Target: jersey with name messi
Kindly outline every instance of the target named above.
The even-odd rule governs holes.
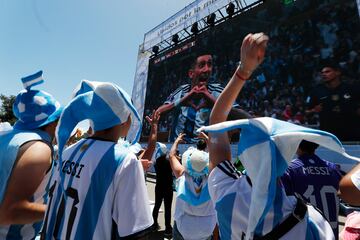
[[[250,181],[236,169],[234,165],[229,161],[224,161],[216,166],[210,174],[208,180],[209,192],[212,200],[215,204],[220,234],[221,239],[242,240],[248,238],[245,234],[248,227],[248,222],[249,210],[252,203],[251,199],[252,191],[252,187]],[[331,228],[328,222],[324,219],[322,215],[311,206],[308,206],[308,211],[304,218],[279,239],[282,240],[333,240],[334,236]],[[272,231],[273,228],[285,220],[294,210],[296,203],[296,198],[293,196],[286,196],[285,192],[281,185],[276,190],[274,202],[265,216],[262,223],[255,230],[256,235],[263,236]]]
[[[50,186],[48,208],[46,213],[42,235],[44,239],[112,239],[116,237],[123,237],[136,234],[150,227],[153,222],[148,203],[148,199],[142,167],[136,156],[123,145],[108,141],[91,139],[81,140],[64,151],[62,165],[58,164]]]
[[[334,230],[335,236],[337,236],[338,229],[337,218],[338,220],[339,200],[337,196],[337,191],[339,187],[339,182],[341,178],[341,175],[336,165],[327,161],[323,160],[316,155],[303,155],[292,161],[282,178],[282,181],[286,191],[287,195],[294,195],[294,193],[300,194],[303,198],[319,209],[325,216]]]

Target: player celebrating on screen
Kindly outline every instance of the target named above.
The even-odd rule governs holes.
[[[217,98],[223,90],[223,87],[218,83],[208,83],[211,76],[213,67],[213,61],[212,56],[208,53],[197,55],[193,61],[188,71],[188,75],[191,80],[191,84],[185,84],[181,86],[172,93],[170,95],[162,106],[157,109],[161,113],[169,111],[179,107],[179,115],[174,119],[170,138],[170,141],[174,141],[180,133],[186,133],[184,140],[189,143],[197,143],[196,135],[197,136],[196,130],[202,126],[208,125],[211,110]],[[248,118],[251,116],[240,109],[234,108],[230,111],[233,116],[237,118]],[[234,103],[233,107],[237,107],[238,105]]]

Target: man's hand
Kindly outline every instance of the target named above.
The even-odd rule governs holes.
[[[176,150],[177,152],[178,144],[185,141],[183,139],[185,135],[184,133],[181,133],[176,139],[173,144],[170,150],[169,157],[170,164],[175,177],[178,178],[184,174],[185,168],[182,166],[177,157]]]
[[[248,79],[252,73],[256,68],[264,59],[267,43],[269,39],[264,33],[258,33],[254,34],[248,34],[244,39],[241,48],[240,58],[241,60],[241,67],[237,70],[241,71],[239,73],[244,79]]]
[[[197,99],[198,97],[199,86],[195,85],[197,86],[195,86],[183,97],[181,102],[183,103],[180,105],[191,105],[193,99]]]
[[[152,161],[151,161],[147,159],[140,159],[142,166],[145,172],[146,171],[151,167],[152,164]]]
[[[198,136],[198,138],[204,139],[208,146],[209,142],[209,138],[207,134],[203,132],[200,132]]]
[[[216,100],[216,98],[209,93],[207,86],[203,85],[198,89],[198,94],[200,95],[203,100],[197,107],[197,111],[198,110],[202,108],[212,108]]]
[[[176,139],[175,139],[174,143],[178,143],[176,144],[183,143],[184,142],[184,138],[186,134],[184,133],[180,133]]]
[[[202,108],[211,107],[213,106],[216,100],[210,93],[205,85],[200,86],[196,85],[191,90],[184,98],[184,103],[183,105],[189,106],[193,108],[197,111]],[[193,100],[197,100],[195,99],[201,99],[200,103],[197,105],[195,105]]]
[[[160,117],[160,112],[157,110],[153,110],[151,117],[147,116],[146,115],[146,120],[147,120],[151,127],[158,124]]]

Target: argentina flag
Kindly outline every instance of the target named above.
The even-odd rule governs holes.
[[[238,145],[238,157],[241,161],[246,169],[246,171],[252,182],[251,203],[249,213],[248,226],[246,236],[251,236],[260,230],[265,218],[274,202],[276,191],[278,178],[283,175],[288,165],[291,161],[301,141],[305,140],[316,143],[324,147],[341,154],[353,160],[360,161],[360,159],[350,156],[346,153],[341,143],[336,136],[330,133],[323,131],[304,127],[275,119],[267,117],[258,118],[232,121],[225,122],[205,127],[200,128],[199,131],[205,131],[210,133],[225,132],[234,129],[241,129],[240,141]]]
[[[24,88],[28,90],[29,89],[33,86],[38,85],[44,82],[43,77],[42,78],[43,71],[38,71],[38,72],[29,76],[25,77],[21,79],[23,84]]]

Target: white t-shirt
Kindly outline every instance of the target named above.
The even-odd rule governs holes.
[[[360,170],[358,170],[353,174],[351,175],[351,179],[353,183],[359,190],[360,192]]]
[[[66,149],[63,154],[63,164],[57,166],[50,186],[48,208],[44,222],[46,239],[60,238],[79,239],[110,239],[114,234],[123,237],[137,233],[150,227],[153,223],[142,167],[134,154],[129,151],[127,147],[108,141],[90,139],[82,140]]]
[[[210,199],[203,203],[195,206],[190,204],[186,201],[177,196],[175,210],[174,219],[176,222],[177,227],[183,238],[189,240],[200,240],[209,238],[212,234],[216,224],[216,215],[213,203]],[[190,176],[185,172],[177,181],[186,181],[187,188],[195,195],[199,195],[195,191],[195,184]],[[202,186],[207,188],[207,178],[204,178],[204,181],[202,182]],[[205,191],[204,188],[200,191]]]
[[[231,162],[225,161],[221,163],[210,173],[208,181],[209,187],[209,192],[212,200],[215,204],[221,239],[226,239],[239,240],[244,239],[248,222],[248,218],[251,201],[252,188],[246,177],[238,172]],[[281,238],[281,240],[292,240],[331,239],[335,239],[330,224],[312,207],[308,205],[308,212],[302,221],[300,222]],[[259,230],[263,236],[268,233],[278,224],[287,218],[292,212],[296,204],[296,198],[292,196],[287,196],[282,188],[279,188],[273,205],[264,219],[264,223]]]

